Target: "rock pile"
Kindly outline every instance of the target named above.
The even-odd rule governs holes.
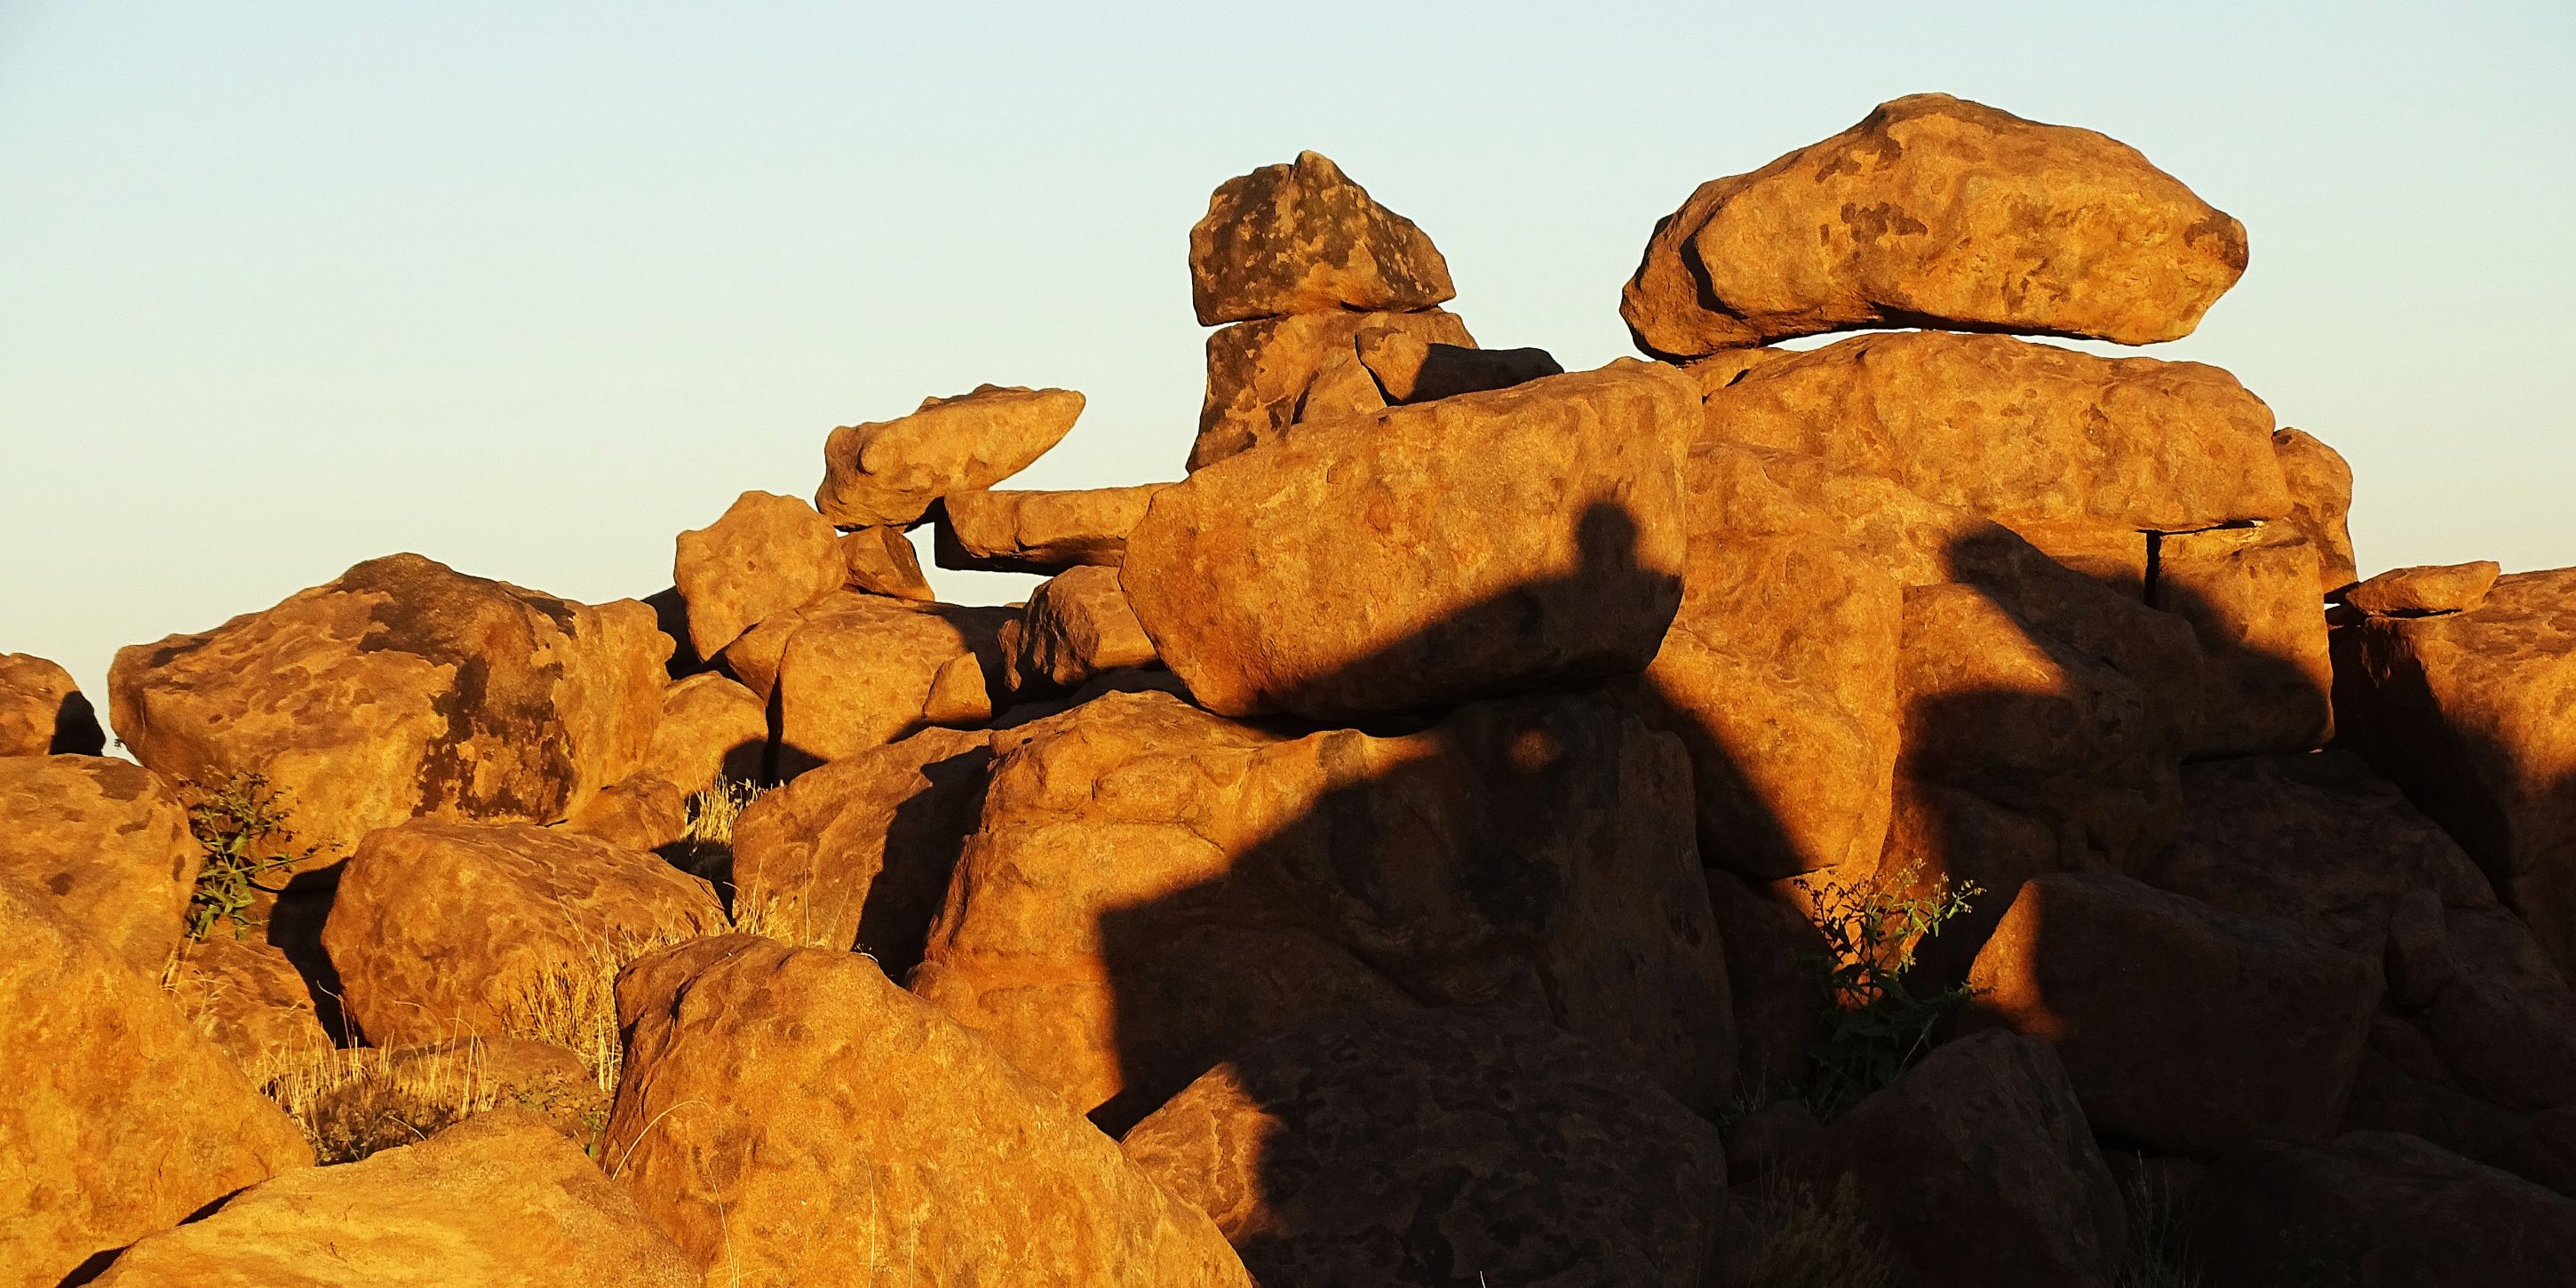
[[[1927,94],[1753,172],[1708,182],[1654,229],[1621,308],[1646,356],[1569,374],[1539,350],[1477,350],[1431,239],[1313,152],[1226,182],[1189,238],[1208,389],[1184,480],[1075,492],[993,490],[1073,430],[1081,394],[993,385],[829,433],[815,502],[755,490],[676,542],[671,588],[642,601],[579,605],[397,554],[225,625],[120,653],[109,708],[134,763],[113,759],[59,667],[0,657],[0,992],[0,1287],[81,1282],[1375,1285],[2119,1284],[2564,1282],[2576,1197],[2576,572],[2354,568],[2348,467],[2216,367],[2066,351],[2031,335],[2146,343],[2184,336],[2246,267],[2245,230],[2123,144]],[[941,566],[1046,577],[1007,608],[937,603],[912,551],[923,525]],[[296,1089],[318,1053],[415,1083]],[[477,1070],[422,1126],[418,1078]],[[1900,328],[1792,351],[1774,340]]]

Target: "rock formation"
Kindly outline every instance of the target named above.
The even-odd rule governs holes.
[[[0,756],[97,755],[104,749],[104,736],[89,700],[81,694],[71,676],[57,664],[30,654],[0,654]]]

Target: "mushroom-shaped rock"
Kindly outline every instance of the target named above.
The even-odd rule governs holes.
[[[1260,1283],[1394,1288],[1477,1282],[1701,1288],[1716,1260],[1725,1201],[1726,1154],[1714,1129],[1606,1053],[1529,1016],[1487,1008],[1357,1013],[1260,1040],[1207,1073],[1127,1134],[1122,1147],[1143,1171],[1214,1218]]]
[[[1472,348],[1474,339],[1458,316],[1438,309],[1417,313],[1309,313],[1235,324],[1210,333],[1206,343],[1206,384],[1198,431],[1186,464],[1193,472],[1269,439],[1289,425],[1308,419],[1310,396],[1328,366],[1340,367],[1345,375],[1359,364],[1354,342],[1361,331],[1388,331],[1424,342]]]
[[[1000,642],[1001,627],[1017,615],[1010,609],[917,604],[874,596],[842,596],[802,619],[785,641],[777,671],[778,767],[781,776],[887,744],[926,727],[981,725],[991,718],[1005,669]]]
[[[1123,561],[1127,535],[1142,518],[1153,496],[1167,485],[1158,483],[1116,488],[1066,491],[977,491],[954,494],[944,500],[936,533],[935,558],[940,567],[963,570],[1052,574],[1079,566],[1115,566]]]
[[[1011,688],[1015,691],[1069,690],[1113,669],[1147,666],[1157,661],[1154,648],[1121,589],[1119,572],[1108,567],[1079,567],[1057,575],[1033,590],[1016,628],[1008,663]]]
[[[90,756],[0,756],[0,871],[51,902],[62,916],[87,930],[123,960],[146,974],[157,974],[182,936],[191,893],[205,853],[190,833],[188,815],[177,794],[158,775],[128,761]]]
[[[686,794],[701,791],[720,778],[749,783],[764,778],[769,738],[768,716],[761,698],[724,675],[705,673],[675,682],[663,695],[661,720],[655,729],[641,773],[665,780]]]
[[[1853,128],[1748,173],[1704,182],[1676,213],[1658,222],[1620,308],[1642,350],[1685,358],[1790,337],[1850,329],[1916,325],[2153,343],[2185,337],[2247,267],[2246,230],[2124,144],[2088,130],[2037,123],[1948,95],[1922,93],[1883,104]]]
[[[1249,1288],[1250,1279],[1212,1222],[1127,1161],[1115,1144],[979,1037],[891,983],[867,956],[736,935],[681,946],[636,962],[618,981],[619,1014],[628,1036],[625,1066],[603,1148],[651,1217],[700,1265],[749,1283],[800,1284],[890,1282],[1047,1285],[1056,1288]]]
[[[2405,567],[2382,572],[2343,591],[2342,602],[2356,611],[2373,617],[2412,617],[2474,610],[2486,601],[2502,570],[2496,561],[2476,561],[2454,565]]]
[[[689,643],[698,657],[712,657],[757,622],[804,604],[845,584],[846,570],[834,527],[799,498],[748,490],[707,528],[681,532],[676,541],[674,581],[685,606]]]
[[[1072,390],[985,385],[960,396],[926,399],[915,412],[890,420],[834,428],[825,446],[826,476],[816,496],[816,508],[834,525],[846,528],[914,524],[938,499],[957,492],[989,488],[1025,468],[1065,437],[1084,408],[1084,396]]]
[[[1194,304],[1199,322],[1206,326],[1293,314],[1356,310],[1421,310],[1455,297],[1445,261],[1427,236],[1409,220],[1383,207],[1325,156],[1308,150],[1289,163],[1267,166],[1227,181],[1212,194],[1208,211],[1190,232],[1190,263]]]
[[[2353,475],[2349,465],[2336,450],[2302,429],[2284,427],[2275,431],[2273,443],[2294,503],[2289,521],[2306,534],[2319,555],[2321,592],[2329,594],[2358,580],[2348,520],[2353,490]]]
[[[99,727],[93,706],[80,692],[70,674],[52,661],[27,654],[0,654],[0,757],[55,755],[98,755],[104,748],[104,731]]]

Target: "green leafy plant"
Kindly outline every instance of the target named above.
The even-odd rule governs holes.
[[[1916,966],[1915,946],[1970,910],[1970,900],[1984,891],[1972,882],[1953,882],[1943,876],[1923,886],[1918,864],[1858,885],[1815,876],[1797,879],[1813,905],[1812,919],[1826,941],[1817,973],[1826,1032],[1810,1049],[1811,1083],[1808,1099],[1820,1117],[1829,1118],[1894,1080],[1929,1047],[1934,1029],[1968,999],[1972,992],[1965,984],[1918,996],[1906,979]]]
[[[259,892],[280,893],[283,886],[267,883],[281,880],[320,852],[319,845],[289,853],[283,845],[292,835],[284,791],[273,787],[263,774],[236,773],[214,788],[186,782],[190,831],[206,853],[191,895],[187,916],[187,938],[204,941],[219,925],[228,925],[237,939],[256,924],[248,914]]]

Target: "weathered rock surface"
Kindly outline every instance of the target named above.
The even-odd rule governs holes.
[[[1272,444],[1209,467],[1159,494],[1130,538],[1122,585],[1159,654],[1210,710],[1239,715],[1279,709],[1324,720],[1449,704],[1469,698],[1642,671],[1678,608],[1684,547],[1679,464],[1695,423],[1695,388],[1669,367],[1624,361],[1610,367],[1294,431]]]
[[[642,761],[659,714],[668,646],[651,609],[635,600],[585,606],[456,572],[406,553],[361,563],[336,580],[207,632],[119,650],[110,678],[114,724],[137,760],[172,779],[219,785],[235,772],[261,772],[283,791],[299,841],[345,854],[367,831],[415,817],[545,823],[567,817]]]
[[[2576,1125],[2576,1111],[2563,1106],[2535,1114],[2509,1109],[2458,1087],[2428,1037],[2407,1020],[2384,1013],[2373,1018],[2371,1047],[2365,1051],[2340,1130],[2400,1132],[2415,1136],[2465,1158],[2512,1173],[2566,1195],[2576,1196],[2576,1134],[2567,1133],[2562,1125]]]
[[[1199,322],[1206,326],[1301,313],[1426,309],[1455,297],[1445,261],[1427,236],[1409,220],[1381,206],[1325,156],[1308,150],[1289,163],[1263,167],[1225,182],[1212,195],[1208,211],[1189,233],[1193,300]]]
[[[2026,883],[1973,964],[1969,1023],[2001,1025],[2055,1044],[2092,1125],[2164,1151],[2214,1153],[2256,1140],[2316,1141],[2332,1132],[2350,1088],[2380,986],[2371,962],[2274,923],[2233,914],[2108,873],[2061,873]]]
[[[371,833],[346,865],[321,939],[341,980],[348,1017],[371,1044],[382,1046],[471,1035],[504,1036],[526,1021],[527,1009],[548,981],[577,978],[667,941],[725,932],[728,922],[707,883],[677,871],[651,854],[624,850],[594,838],[517,824],[465,824],[425,819]]]
[[[654,851],[681,839],[688,827],[686,798],[674,784],[657,776],[638,773],[604,789],[585,808],[561,826],[563,831],[596,838],[618,848],[633,851]]]
[[[875,596],[848,596],[804,618],[787,637],[777,672],[778,772],[783,776],[895,741],[926,727],[981,725],[991,718],[1005,669],[998,631],[1017,614],[1008,609],[913,604]]]
[[[1926,1285],[2109,1286],[2127,1253],[2128,1225],[2122,1199],[2089,1130],[2066,1071],[2048,1044],[2013,1034],[1988,1031],[1937,1047],[1894,1083],[1840,1116],[1780,1164],[1780,1175],[1806,1183],[1817,1196],[1830,1195],[1846,1174],[1856,1179],[1862,1214],[1889,1242],[1913,1281]]]
[[[769,736],[768,717],[761,698],[727,676],[709,673],[689,677],[672,684],[662,698],[662,714],[639,772],[671,783],[685,794],[701,791],[719,778],[750,782],[765,778]]]
[[[2317,550],[2295,524],[2275,522],[2258,526],[2162,535],[2149,602],[2191,623],[2204,651],[2201,734],[2195,752],[2218,756],[2307,751],[2323,744],[2331,733],[2331,671],[2325,615],[2317,587],[2321,579]]]
[[[2502,570],[2496,561],[2476,561],[2457,565],[2404,567],[2383,572],[2348,588],[2341,597],[2345,606],[2374,617],[2412,617],[2474,610],[2484,603]]]
[[[1311,313],[1237,324],[1211,333],[1206,344],[1207,381],[1198,432],[1186,465],[1193,472],[1269,439],[1296,421],[1327,362],[1348,353],[1356,363],[1355,338],[1362,330],[1386,329],[1430,343],[1473,348],[1474,341],[1461,319],[1444,310],[1417,313]]]
[[[156,774],[128,761],[90,756],[39,755],[0,757],[0,876],[16,879],[139,971],[156,976],[183,934],[187,906],[205,852],[190,835],[187,812],[176,792]]]
[[[256,1185],[202,1221],[144,1239],[122,1254],[98,1282],[104,1288],[189,1284],[215,1288],[466,1288],[546,1288],[574,1284],[613,1288],[702,1288],[699,1271],[648,1221],[636,1203],[577,1148],[528,1110],[499,1109],[476,1116],[411,1146],[385,1150],[359,1162],[293,1173]]]
[[[2403,1287],[2471,1284],[2518,1288],[2563,1284],[2576,1258],[2576,1200],[2458,1157],[2411,1136],[2358,1131],[2317,1146],[2256,1144],[2218,1159],[2204,1179],[2184,1230],[2212,1288],[2266,1288],[2295,1282]]]
[[[841,536],[838,544],[844,571],[843,584],[849,589],[928,603],[936,598],[919,564],[918,555],[903,527],[894,525],[859,528]]]
[[[935,553],[939,567],[961,570],[1050,574],[1081,566],[1116,566],[1123,561],[1127,535],[1142,518],[1153,496],[1169,485],[1156,483],[1127,487],[1066,491],[971,491],[947,496],[938,517]]]
[[[1823,938],[1807,918],[1787,903],[1768,898],[1731,873],[1711,867],[1706,873],[1711,906],[1726,961],[1731,1016],[1737,1039],[1739,1087],[1787,1089],[1802,1085],[1807,1076],[1809,1047],[1821,1036],[1815,966],[1827,956]]]
[[[2303,430],[2286,427],[2274,431],[2273,444],[2294,504],[2287,521],[2307,535],[2320,556],[2320,591],[2330,594],[2358,580],[2348,522],[2354,479],[2349,463],[2331,447]]]
[[[168,988],[180,1011],[256,1082],[283,1067],[331,1048],[335,1043],[312,988],[285,951],[256,931],[237,937],[221,926],[209,938],[182,946]],[[335,999],[330,1022],[338,1022]]]
[[[1131,1124],[1236,1049],[1267,1032],[1356,1010],[1423,1005],[1502,1005],[1551,1021],[1610,1050],[1697,1110],[1715,1106],[1731,1083],[1734,1055],[1723,963],[1691,834],[1687,762],[1677,745],[1595,697],[1532,698],[1472,705],[1419,735],[1381,738],[1344,730],[1288,740],[1206,714],[1162,695],[1111,695],[999,737],[991,784],[913,989],[991,1039],[1014,1062],[1112,1130]]]
[[[793,934],[797,943],[868,951],[892,978],[901,979],[919,962],[930,925],[942,908],[964,839],[977,828],[991,756],[990,733],[928,728],[900,741],[825,764],[754,800],[735,822],[732,846],[735,907],[762,909],[770,924]]]
[[[1854,127],[1752,172],[1705,182],[1676,213],[1658,222],[1620,309],[1642,349],[1661,356],[1688,357],[1790,337],[1849,329],[1912,325],[2095,338],[2140,345],[2185,337],[2247,267],[2246,230],[2131,148],[2092,131],[2037,123],[1948,95],[1920,94],[1884,103]]]
[[[2461,843],[2563,969],[2576,972],[2576,718],[2576,568],[2501,577],[2476,610],[2416,618],[2372,618],[2335,632],[2336,717],[2345,739]]]
[[[960,396],[926,399],[915,412],[890,420],[834,428],[825,447],[826,474],[814,503],[824,517],[838,527],[907,526],[919,521],[934,502],[953,493],[990,487],[1027,467],[1064,437],[1084,408],[1083,395],[1070,390],[985,385]]]
[[[1461,394],[1505,388],[1543,377],[1563,374],[1564,369],[1548,352],[1535,348],[1492,350],[1428,341],[1396,327],[1372,326],[1354,334],[1354,351],[1389,406],[1425,402]]]
[[[0,654],[0,757],[59,755],[98,755],[104,748],[104,734],[97,722],[94,709],[67,671],[49,660],[27,654]]]
[[[603,1149],[651,1217],[699,1264],[753,1286],[912,1280],[956,1284],[1249,1286],[1250,1280],[1209,1219],[1153,1182],[1048,1089],[1014,1067],[985,1041],[890,983],[867,957],[734,935],[682,946],[636,962],[619,980],[619,1012],[629,1038],[624,1072]]]
[[[1725,1201],[1725,1155],[1717,1132],[1654,1085],[1596,1049],[1545,1023],[1504,1010],[1473,1008],[1364,1013],[1286,1032],[1253,1044],[1201,1077],[1127,1134],[1122,1146],[1141,1170],[1214,1218],[1259,1283],[1395,1288],[1482,1282],[1701,1287],[1715,1258]]]
[[[677,538],[673,576],[685,606],[690,645],[699,657],[712,657],[759,621],[800,606],[843,586],[847,572],[832,524],[798,498],[748,490],[707,528],[681,532]]]
[[[1014,632],[1008,664],[1009,687],[1015,692],[1041,692],[1074,688],[1094,677],[1116,669],[1152,665],[1156,660],[1154,646],[1126,599],[1116,568],[1078,567],[1056,575],[1033,590]]]
[[[109,1252],[168,1227],[240,1188],[312,1162],[312,1152],[291,1119],[251,1088],[229,1058],[199,1034],[155,982],[54,911],[44,898],[0,876],[0,935],[11,947],[0,958],[0,1125],[0,1283],[13,1288],[52,1288],[81,1267],[95,1268]]]

